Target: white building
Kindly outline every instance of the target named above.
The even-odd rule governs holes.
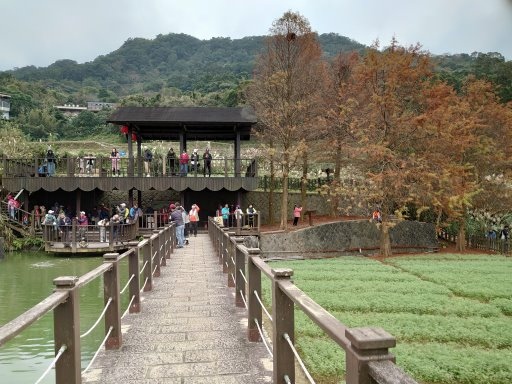
[[[0,119],[7,119],[7,121],[10,117],[9,115],[10,113],[10,100],[11,96],[4,94],[0,94]]]

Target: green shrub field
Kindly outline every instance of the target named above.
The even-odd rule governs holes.
[[[512,258],[490,255],[429,254],[388,258],[382,261],[360,257],[344,257],[332,259],[270,262],[271,267],[293,268],[295,284],[348,327],[374,326],[383,328],[397,338],[397,347],[391,350],[396,356],[397,364],[422,384],[443,384],[512,383]],[[344,352],[301,312],[296,311],[296,345],[317,383],[344,383]],[[265,302],[270,303],[270,287],[268,279],[263,287]]]

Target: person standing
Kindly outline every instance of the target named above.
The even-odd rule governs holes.
[[[190,211],[189,212],[190,228],[190,232],[193,233],[194,237],[197,237],[197,232],[199,220],[199,215],[198,213],[200,209],[197,204],[193,204]]]
[[[234,212],[234,217],[236,221],[236,227],[241,229],[242,225],[243,212],[239,205],[238,204]]]
[[[191,170],[196,176],[198,169],[199,171],[199,155],[197,151],[199,150],[195,149],[194,149],[193,153],[191,156]]]
[[[252,204],[250,204],[248,208],[247,207],[246,212],[248,216],[248,223],[250,227],[253,227],[254,225],[254,217],[257,212],[255,208],[254,208]]]
[[[183,248],[184,246],[184,223],[182,214],[181,210],[176,207],[174,203],[170,205],[171,212],[170,217],[170,221],[175,223],[176,227],[177,248]]]
[[[46,155],[47,168],[47,172],[48,176],[53,176],[55,173],[56,163],[55,165],[56,159],[54,152],[49,145]]]
[[[150,176],[152,157],[153,159],[153,155],[149,147],[144,147],[144,163],[145,173],[148,178]]]
[[[185,177],[187,176],[188,172],[189,155],[187,153],[185,149],[182,154],[181,153],[179,161],[180,165],[180,176]]]
[[[225,204],[221,211],[223,221],[223,225],[224,227],[228,227],[229,225],[229,212],[230,214],[229,205],[227,204]]]
[[[112,176],[116,176],[116,172],[119,177],[120,175],[119,165],[120,157],[119,153],[116,148],[113,148],[111,153],[110,156],[112,168]]]
[[[299,206],[295,204],[294,207],[294,215],[293,226],[297,226],[298,225],[298,221],[301,215],[302,210],[302,206],[299,205]]]
[[[167,154],[167,162],[169,169],[169,175],[174,176],[176,173],[176,155],[173,148],[169,148],[169,150]]]
[[[204,153],[203,156],[203,173],[204,177],[206,177],[206,173],[208,169],[208,176],[211,177],[211,168],[212,156],[210,153],[208,148],[207,148]]]

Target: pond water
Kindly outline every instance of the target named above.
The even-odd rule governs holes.
[[[100,265],[102,261],[101,257],[75,257],[70,258],[51,255],[41,252],[25,252],[21,253],[6,253],[5,259],[0,260],[0,326],[9,322],[45,298],[54,291],[53,279],[60,276],[80,276]],[[3,346],[0,346],[0,382],[12,384],[23,383],[35,383],[47,368],[54,357],[53,330],[53,313],[50,312]],[[95,322],[103,310],[103,278],[97,278],[80,289],[80,334],[86,332]],[[104,337],[104,328],[102,320],[94,331],[81,340],[82,362],[82,370],[86,367]],[[55,375],[53,369],[41,383],[55,383]],[[127,280],[126,273],[122,274],[121,285]],[[126,300],[121,309],[123,312],[127,304]]]

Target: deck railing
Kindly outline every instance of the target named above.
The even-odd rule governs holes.
[[[106,157],[87,157],[83,158],[67,157],[58,158],[49,163],[46,158],[18,159],[4,157],[2,164],[4,177],[148,177],[201,177],[208,176],[209,172],[204,168],[204,162],[201,158],[196,166],[189,161],[186,174],[181,172],[178,158],[173,163],[165,157],[159,156],[154,156],[151,162],[146,162],[143,157],[124,157],[113,159]],[[225,158],[212,158],[211,165],[211,177],[254,177],[258,176],[257,160],[253,158]],[[87,160],[91,160],[92,164],[87,165]]]
[[[222,228],[212,219],[209,224],[209,234],[224,271],[227,275],[227,285],[235,288],[235,306],[246,307],[248,314],[248,341],[263,341],[273,359],[273,383],[295,383],[295,360],[297,360],[310,382],[315,382],[302,362],[294,346],[294,311],[297,306],[334,341],[346,352],[346,375],[345,379],[347,384],[369,384],[374,383],[385,384],[398,383],[409,384],[418,383],[395,365],[395,357],[388,350],[396,346],[396,339],[381,328],[368,327],[360,328],[348,328],[293,284],[291,280],[293,273],[292,269],[272,269],[260,256],[259,248],[248,248],[240,243],[245,240],[229,228]],[[262,273],[270,279],[272,288],[272,308],[271,313],[264,307],[261,298]],[[264,313],[272,324],[272,349],[262,333],[262,319]]]
[[[42,225],[43,231],[43,240],[48,251],[52,243],[63,243],[64,247],[69,247],[75,250],[79,247],[87,247],[89,242],[102,242],[109,246],[110,251],[114,249],[114,245],[121,243],[128,243],[136,238],[138,231],[138,222],[120,224],[111,221],[108,226],[92,225],[79,225],[76,218],[72,218],[71,225],[60,226],[56,224]]]
[[[81,374],[89,369],[97,355],[95,354],[87,367],[82,371],[80,339],[85,336],[104,319],[105,329],[105,337],[98,350],[104,346],[108,349],[119,349],[122,344],[121,320],[128,313],[137,313],[141,311],[140,293],[152,290],[154,277],[160,276],[160,266],[165,265],[175,247],[174,225],[166,225],[165,227],[157,229],[141,242],[131,242],[129,250],[120,255],[116,253],[105,253],[103,264],[82,276],[64,276],[54,279],[55,291],[39,303],[15,319],[0,328],[0,347],[34,323],[44,315],[52,311],[54,315],[54,341],[56,357],[41,377],[38,382],[55,366],[56,384],[81,384]],[[80,288],[103,275],[104,293],[104,309],[97,322],[84,334],[80,335],[79,292]],[[120,270],[119,265],[124,260],[128,260],[128,275],[126,285],[120,290]],[[121,310],[121,295],[128,290],[129,304],[123,314]]]

